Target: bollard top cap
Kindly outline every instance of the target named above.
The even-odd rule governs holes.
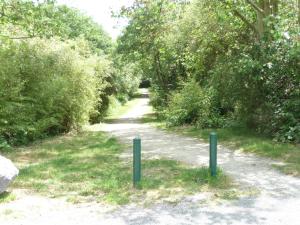
[[[215,132],[211,132],[210,135],[215,136],[218,134]]]
[[[133,139],[137,140],[140,140],[141,139],[140,135],[135,135],[137,136]]]

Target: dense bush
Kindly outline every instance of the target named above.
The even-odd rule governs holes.
[[[114,69],[115,72],[113,77],[114,79],[113,83],[115,84],[114,87],[114,91],[115,95],[121,102],[125,102],[126,101],[134,95],[137,91],[138,90],[141,78],[141,72],[137,65],[133,63],[128,63],[124,64],[119,61],[115,62]]]
[[[211,108],[209,95],[202,89],[199,86],[195,81],[191,81],[184,84],[184,86],[181,90],[176,92],[170,97],[170,101],[167,109],[165,114],[168,125],[173,126],[187,124],[196,124],[200,126],[204,124],[210,113],[210,108]]]
[[[23,144],[41,137],[68,131],[72,129],[78,129],[87,122],[96,123],[102,120],[108,110],[113,95],[125,101],[135,92],[139,84],[140,76],[140,70],[135,63],[125,63],[114,50],[113,43],[110,36],[105,32],[101,25],[96,23],[89,17],[77,10],[64,5],[60,5],[53,1],[0,1],[1,14],[0,19],[1,36],[0,41],[0,149],[6,148],[11,144]]]
[[[262,112],[265,117],[263,121],[258,124],[259,131],[270,134],[280,141],[285,141],[300,142],[300,46],[298,42],[282,41],[278,41],[268,45],[261,54],[262,56],[261,61],[264,69],[261,72],[263,79],[263,88],[265,95],[265,102]]]
[[[78,129],[89,120],[90,115],[94,112],[97,105],[102,104],[98,100],[98,96],[102,93],[106,85],[104,81],[108,75],[103,73],[105,65],[102,59],[89,53],[87,49],[82,48],[82,42],[64,42],[53,40],[32,39],[28,41],[2,41],[0,51],[0,139],[8,141],[9,144],[23,144],[50,134],[56,134],[60,132],[66,132],[72,129]]]
[[[236,55],[228,55],[217,64],[213,71],[213,81],[212,83],[217,91],[222,103],[222,108],[231,108],[234,112],[239,120],[247,125],[247,127],[255,129],[259,132],[272,136],[281,141],[290,141],[299,142],[300,136],[299,128],[300,122],[300,67],[299,63],[300,59],[299,45],[295,43],[285,40],[279,40],[268,44],[263,43],[246,49],[241,54],[232,53]]]
[[[109,96],[113,94],[112,87],[113,84],[112,77],[113,66],[111,60],[109,60],[109,58],[105,56],[100,56],[102,57],[96,57],[97,61],[95,65],[96,66],[95,68],[98,81],[97,100],[96,110],[94,110],[90,117],[90,121],[92,124],[97,123],[103,120],[103,119],[107,114],[110,102],[109,100]]]
[[[163,111],[167,106],[168,105],[166,101],[166,99],[169,99],[169,96],[167,97],[165,92],[161,89],[159,88],[155,85],[154,85],[149,89],[150,91],[150,103],[158,113]]]

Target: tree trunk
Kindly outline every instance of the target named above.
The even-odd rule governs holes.
[[[275,17],[278,13],[279,7],[279,0],[271,0],[272,8],[272,13]]]
[[[155,51],[157,52],[154,55],[154,62],[156,73],[156,75],[161,87],[166,94],[167,92],[167,87],[164,77],[163,79],[163,75],[161,69],[160,55],[159,51]]]
[[[264,13],[263,13],[257,10],[256,9],[257,19],[257,29],[259,37],[259,39],[262,39],[264,35],[265,31],[265,26],[264,21],[265,17]],[[265,0],[259,0],[259,5],[258,5],[260,8],[261,9],[265,12]]]
[[[268,30],[272,29],[272,27],[268,27],[268,24],[266,23],[266,19],[271,16],[275,16],[278,14],[279,6],[279,0],[259,0],[258,5],[258,7],[262,10],[256,10],[257,18],[257,29],[259,36],[260,39],[264,37]]]
[[[300,0],[298,0],[298,21],[300,27]]]

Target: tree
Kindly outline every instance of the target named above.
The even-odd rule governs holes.
[[[294,0],[195,0],[188,4],[184,4],[180,1],[154,0],[136,0],[134,6],[123,10],[123,15],[129,19],[129,24],[118,41],[118,50],[123,56],[124,61],[138,63],[144,74],[151,78],[153,87],[151,102],[158,111],[162,112],[167,120],[179,124],[186,123],[201,124],[201,127],[218,127],[224,125],[226,120],[237,122],[249,128],[272,136],[284,141],[293,141],[297,142],[299,134],[299,98],[299,71],[298,56],[299,42],[298,3]],[[193,106],[190,114],[188,108],[191,98],[202,104],[204,100],[211,110],[201,116],[195,116]],[[196,90],[202,90],[206,98],[195,97]],[[193,83],[193,90],[190,89],[189,83]]]
[[[99,24],[95,23],[91,18],[74,9],[64,6],[57,6],[54,0],[47,0],[34,2],[29,0],[0,0],[0,27],[1,29],[0,36],[12,39],[26,39],[38,37],[43,38],[49,38],[57,36],[64,40],[74,39],[82,37],[88,41],[93,51],[99,53],[103,52],[108,54],[111,50],[112,46],[111,39]]]
[[[300,27],[300,0],[298,0],[298,21]]]
[[[122,10],[121,16],[125,16],[129,19],[129,23],[118,42],[118,48],[120,53],[124,53],[128,58],[128,52],[132,61],[139,61],[144,73],[151,77],[154,85],[155,85],[165,93],[167,93],[169,89],[168,85],[171,79],[175,79],[170,77],[170,69],[168,61],[172,56],[168,54],[166,39],[167,39],[166,34],[168,34],[172,28],[172,21],[176,20],[178,10],[176,2],[172,2],[167,0],[159,0],[155,1],[145,0],[136,0],[133,6]]]
[[[270,33],[273,33],[273,31],[276,27],[276,23],[278,23],[278,19],[277,17],[280,13],[280,9],[288,8],[293,12],[293,7],[295,0],[288,0],[284,1],[278,0],[247,0],[243,1],[239,0],[238,1],[230,0],[221,0],[221,2],[232,10],[233,14],[239,18],[250,28],[254,31],[257,40],[261,40],[266,37],[270,39]],[[249,8],[253,11],[255,16],[253,21],[253,14],[249,13]],[[281,14],[284,18],[287,15]],[[299,6],[299,0],[298,1]]]
[[[105,116],[109,103],[108,99],[111,87],[115,85],[111,77],[113,70],[110,55],[112,44],[111,38],[105,33],[101,26],[96,23],[89,17],[74,9],[57,5],[54,0],[42,0],[38,1],[28,0],[0,0],[0,123],[0,149],[3,141],[13,144],[24,144],[35,139],[80,128],[89,121],[98,121]]]
[[[60,25],[59,31],[57,35],[65,39],[75,39],[79,37],[82,37],[90,43],[90,46],[94,52],[100,53],[103,50],[105,54],[111,52],[112,46],[112,41],[108,34],[103,30],[102,26],[93,21],[91,18],[83,14],[78,10],[64,6],[57,6],[56,13],[54,20],[59,21],[59,27]]]
[[[59,29],[59,21],[52,19],[55,18],[55,5],[53,0],[47,0],[40,2],[35,2],[27,0],[0,0],[0,18],[1,36],[3,36],[12,39],[22,39],[45,36],[52,36],[56,29]]]

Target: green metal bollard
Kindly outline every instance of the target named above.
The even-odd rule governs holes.
[[[217,174],[217,134],[213,132],[210,135],[210,161],[209,165],[211,176],[216,176]]]
[[[133,141],[133,185],[136,189],[138,183],[141,179],[141,139],[138,137],[136,137]]]

